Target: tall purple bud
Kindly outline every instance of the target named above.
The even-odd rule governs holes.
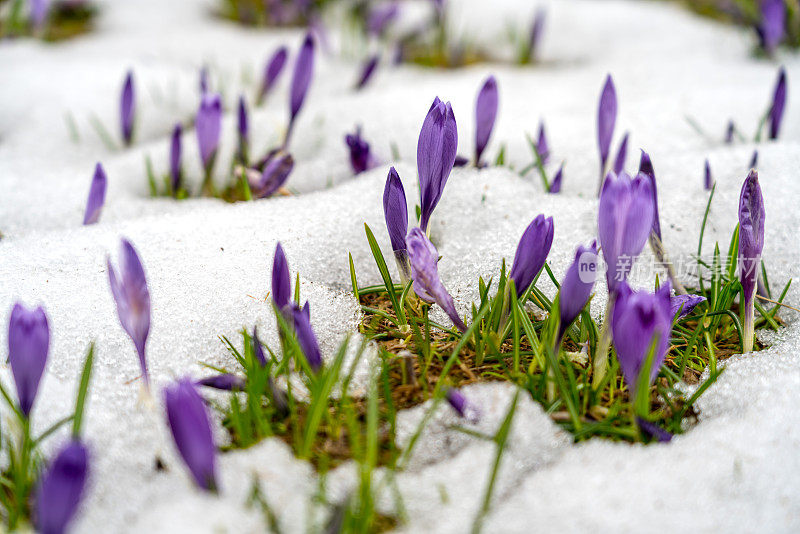
[[[417,163],[421,195],[421,210],[420,227],[426,232],[432,214],[441,197],[442,193],[455,162],[458,142],[457,126],[450,102],[444,103],[436,97],[424,121],[418,141],[417,152]]]
[[[751,170],[745,181],[741,190],[738,213],[739,223],[739,252],[740,278],[742,289],[744,312],[744,352],[749,352],[753,349],[754,327],[754,301],[757,284],[759,266],[764,243],[764,234],[765,212],[764,202],[756,170]]]
[[[714,185],[714,181],[712,175],[710,165],[708,160],[706,158],[704,168],[704,189],[710,191]]]
[[[145,353],[146,342],[149,334],[151,309],[149,291],[143,267],[139,257],[132,244],[127,239],[122,239],[120,257],[120,272],[116,271],[112,265],[110,258],[107,258],[107,266],[112,295],[115,301],[120,322],[123,328],[133,341],[139,358],[140,366],[145,385],[149,389],[149,376]]]
[[[554,226],[552,217],[545,218],[541,213],[528,225],[518,244],[509,277],[515,284],[517,296],[521,297],[526,291],[544,265],[552,244],[554,233]]]
[[[730,119],[726,127],[726,131],[724,139],[724,144],[733,144],[734,136],[736,129],[734,122]]]
[[[627,154],[627,148],[629,135],[626,131],[620,143],[613,167],[613,171],[616,175],[620,173],[624,170]]]
[[[633,179],[624,171],[617,176],[610,172],[604,182],[600,195],[598,215],[598,234],[604,258],[608,267],[606,275],[609,293],[615,294],[621,282],[625,281],[632,268],[632,263],[641,252],[652,230],[654,214],[653,198],[650,180],[642,174]]]
[[[543,165],[548,163],[550,154],[549,145],[547,139],[545,126],[543,120],[540,120],[538,127],[538,132],[536,146],[536,151]]]
[[[196,381],[194,385],[198,386],[207,387],[223,391],[243,391],[246,387],[246,380],[236,375],[228,373],[222,373],[204,378]]]
[[[658,210],[657,187],[653,164],[648,153],[642,149],[639,170],[639,174],[644,176],[649,180],[651,188],[653,209],[653,218],[651,243],[654,235],[657,240],[657,248],[654,244],[654,249],[659,248],[662,240],[660,224],[660,219]]]
[[[238,149],[238,155],[241,161],[246,164],[248,151],[249,139],[249,123],[247,106],[243,95],[241,94],[238,102],[237,117]]]
[[[650,370],[649,383],[654,381],[664,361],[668,347],[673,316],[670,310],[670,287],[669,283],[663,285],[653,294],[643,291],[632,291],[625,281],[619,287],[611,319],[611,327],[618,360],[632,397],[635,397],[639,375],[646,361],[654,341],[656,342],[654,356]]]
[[[210,87],[209,80],[209,75],[207,66],[203,66],[200,70],[199,75],[199,88],[201,97],[207,93],[208,93]]]
[[[222,116],[221,97],[217,94],[205,94],[202,98],[200,106],[196,116],[196,130],[199,149],[204,169],[208,175],[213,166],[217,151],[220,137]]]
[[[559,294],[559,327],[555,346],[557,350],[567,329],[583,310],[588,302],[592,292],[598,271],[598,259],[597,244],[594,240],[588,247],[581,245],[577,248],[574,260],[568,269],[561,284]]]
[[[277,149],[270,152],[264,162],[263,169],[260,174],[256,174],[254,178],[249,180],[249,184],[253,195],[257,198],[265,198],[270,196],[277,192],[286,182],[294,167],[294,159],[290,154],[281,149]]]
[[[9,323],[8,338],[8,344],[9,348],[8,359],[16,387],[20,411],[27,417],[29,416],[37,395],[39,384],[46,365],[49,348],[50,333],[47,318],[43,307],[38,307],[33,310],[27,310],[21,303],[16,303],[12,310]]]
[[[101,164],[97,162],[91,184],[88,197],[83,221],[83,225],[89,225],[97,223],[99,219],[105,200],[107,184],[107,177]]]
[[[423,230],[415,227],[409,233],[406,240],[411,269],[411,274],[414,292],[424,301],[430,303],[437,303],[447,314],[456,327],[463,333],[467,328],[458,314],[452,298],[442,283],[438,273],[438,252],[434,245],[429,241]]]
[[[358,80],[355,86],[356,90],[362,90],[370,82],[376,70],[380,60],[380,54],[374,54],[373,56],[369,57],[362,67]]]
[[[368,34],[377,37],[381,36],[392,21],[397,18],[399,11],[399,6],[396,1],[385,5],[377,6],[371,9],[367,17],[366,26]]]
[[[165,405],[169,426],[177,449],[198,486],[206,491],[216,491],[217,486],[216,477],[216,447],[213,440],[212,432],[205,404],[202,398],[197,392],[191,380],[187,379],[181,379],[164,390]]]
[[[756,28],[756,29],[762,49],[771,55],[776,49],[783,39],[785,30],[785,26],[786,10],[784,0],[761,0],[760,4],[761,14],[761,19]]]
[[[563,179],[563,174],[564,164],[563,161],[558,170],[551,181],[550,186],[548,192],[552,194],[560,193]]]
[[[299,51],[295,64],[290,90],[290,119],[284,142],[284,147],[288,147],[289,140],[291,135],[296,118],[302,107],[312,79],[314,66],[314,41],[312,33],[307,33]]]
[[[257,100],[258,105],[262,103],[264,98],[269,94],[283,70],[288,57],[288,49],[284,45],[277,49],[265,65],[262,79]]]
[[[383,195],[383,206],[386,225],[399,273],[404,283],[410,278],[410,269],[406,241],[408,226],[408,215],[406,199],[402,182],[395,168],[391,167],[387,177]]]
[[[307,301],[305,305],[302,309],[294,305],[291,310],[291,315],[298,342],[312,370],[316,372],[322,367],[322,357],[317,338],[310,323],[310,306]]]
[[[121,95],[120,104],[120,113],[122,137],[125,145],[130,145],[132,141],[135,115],[135,97],[133,75],[133,71],[128,71],[125,78]]]
[[[527,51],[527,61],[536,61],[540,47],[541,39],[543,33],[546,16],[546,10],[541,7],[536,10],[531,28]]]
[[[36,486],[34,502],[34,520],[36,531],[42,534],[62,534],[68,531],[68,527],[78,510],[85,489],[88,476],[88,451],[82,443],[76,440],[69,443],[61,449],[50,463],[42,475]]]
[[[276,246],[273,262],[272,275],[272,296],[273,302],[278,309],[282,310],[288,307],[291,301],[291,280],[289,272],[288,263],[280,241]]]
[[[368,142],[361,137],[361,129],[359,125],[356,129],[355,134],[347,134],[345,137],[345,142],[348,147],[351,166],[354,174],[359,174],[377,166],[378,162],[371,153],[370,146]]]
[[[601,181],[604,176],[617,116],[617,97],[615,87],[610,73],[606,79],[601,93],[598,110],[598,143],[600,158],[600,173]]]
[[[35,29],[41,28],[47,20],[50,12],[50,0],[31,0],[30,5],[30,17],[31,23]]]
[[[177,123],[173,130],[170,147],[170,177],[173,194],[175,194],[181,189],[182,175],[182,127],[180,123]]]
[[[758,151],[756,148],[753,153],[751,157],[751,159],[749,163],[749,169],[755,169],[757,168],[758,160]]]
[[[770,139],[777,139],[779,134],[785,107],[787,94],[787,85],[785,68],[781,67],[779,73],[774,92],[772,103],[768,114],[769,134]]]
[[[494,127],[498,109],[498,104],[499,98],[497,84],[496,80],[494,76],[489,76],[484,83],[479,92],[476,103],[476,120],[475,163],[478,168],[482,166],[481,158],[491,136]]]

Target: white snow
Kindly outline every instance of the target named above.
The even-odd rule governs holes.
[[[308,516],[318,525],[325,517],[312,503],[319,486],[311,467],[295,459],[284,443],[268,440],[248,450],[220,456],[221,496],[214,499],[196,492],[175,454],[158,405],[150,411],[139,403],[138,362],[132,345],[118,322],[105,271],[106,254],[116,254],[119,236],[129,237],[140,252],[148,275],[154,310],[148,356],[156,391],[176,376],[201,374],[200,362],[233,366],[218,337],[257,324],[267,343],[277,340],[271,309],[266,302],[274,244],[282,241],[293,273],[300,272],[302,296],[312,301],[312,321],[327,355],[358,322],[358,306],[348,291],[347,251],[352,252],[362,285],[379,281],[362,229],[366,221],[387,250],[380,197],[389,163],[397,166],[412,208],[416,200],[416,138],[433,96],[453,101],[464,156],[473,152],[475,92],[488,73],[497,75],[501,98],[499,121],[488,153],[493,158],[502,142],[517,169],[530,161],[524,135],[545,118],[554,159],[567,161],[562,195],[545,195],[537,176],[522,179],[506,169],[454,170],[433,221],[433,236],[441,253],[440,272],[463,313],[476,295],[476,278],[495,275],[503,257],[510,261],[522,230],[538,212],[554,216],[556,231],[549,263],[561,277],[577,245],[593,238],[596,222],[597,151],[595,138],[597,98],[606,72],[614,75],[620,106],[615,145],[625,129],[631,132],[628,168],[636,168],[639,147],[649,150],[657,172],[664,244],[675,259],[694,254],[707,194],[702,188],[703,161],[708,156],[718,185],[706,233],[706,254],[716,239],[725,249],[735,223],[739,189],[755,144],[713,144],[695,133],[683,118],[689,114],[720,141],[729,117],[749,136],[768,105],[779,64],[787,66],[790,100],[780,141],[759,144],[759,169],[767,210],[765,256],[773,289],[799,275],[800,130],[795,83],[800,77],[800,59],[785,51],[774,61],[752,58],[753,33],[700,19],[668,2],[565,0],[549,2],[542,65],[533,68],[491,64],[453,71],[382,67],[366,91],[352,93],[360,58],[319,56],[313,85],[294,135],[293,151],[297,164],[289,185],[301,195],[232,205],[210,200],[173,201],[147,198],[144,155],[163,173],[172,124],[190,119],[198,103],[198,69],[206,63],[211,68],[212,86],[224,92],[227,108],[222,155],[230,153],[235,143],[233,104],[241,89],[251,98],[263,61],[281,43],[296,49],[302,32],[247,30],[212,17],[213,1],[104,1],[96,33],[53,46],[25,39],[0,43],[0,232],[0,324],[5,324],[14,300],[45,304],[53,331],[49,364],[35,411],[40,429],[69,412],[87,343],[97,340],[96,361],[85,431],[92,450],[91,488],[75,530],[79,532],[252,532],[264,528],[260,511],[244,506],[255,475],[285,532],[304,532]],[[789,323],[763,352],[730,358],[722,377],[702,399],[700,424],[668,445],[634,446],[597,440],[575,445],[523,394],[485,530],[494,532],[565,531],[670,531],[790,532],[800,530],[800,413],[800,327],[794,311],[780,313]],[[494,457],[494,447],[447,428],[454,420],[443,405],[398,484],[410,519],[406,532],[469,530]],[[456,26],[485,45],[503,47],[507,24],[527,25],[537,4],[528,0],[451,0]],[[109,151],[88,124],[94,115],[115,135],[119,89],[126,69],[134,68],[138,95],[137,140],[131,149]],[[280,138],[285,125],[288,75],[284,72],[278,92],[251,115],[253,146],[265,151]],[[352,179],[342,136],[359,123],[384,166]],[[473,386],[464,390],[486,413],[480,431],[494,433],[513,393],[497,384]],[[109,177],[107,202],[98,226],[80,227],[94,162],[102,161]],[[354,486],[353,466],[346,465],[328,476],[329,497],[342,497]],[[184,136],[186,172],[199,184],[200,170],[193,130]],[[423,407],[401,414],[402,428],[413,427]],[[66,113],[78,123],[80,142],[70,141]],[[169,472],[154,471],[155,454],[164,456]],[[600,287],[592,309],[600,313],[606,295]],[[402,160],[391,161],[390,143],[397,143]],[[800,299],[792,288],[786,301],[797,307]]]

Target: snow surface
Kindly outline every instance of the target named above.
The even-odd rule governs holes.
[[[35,411],[41,429],[70,410],[84,353],[91,339],[98,344],[85,432],[92,449],[91,487],[76,532],[250,532],[264,529],[260,511],[244,506],[255,476],[285,532],[302,532],[326,518],[312,501],[320,486],[312,470],[275,439],[220,458],[221,496],[213,499],[195,490],[174,452],[159,407],[148,408],[139,401],[138,363],[131,343],[119,325],[104,269],[106,254],[115,256],[120,235],[130,238],[141,253],[150,285],[154,317],[147,352],[156,391],[176,376],[202,374],[200,362],[233,365],[217,337],[257,323],[267,343],[277,340],[267,295],[274,244],[280,239],[313,309],[312,319],[326,355],[358,324],[358,308],[348,289],[347,251],[352,252],[362,285],[379,281],[362,230],[367,221],[386,250],[380,197],[389,163],[396,164],[410,200],[416,197],[414,152],[419,128],[434,95],[452,101],[459,126],[461,154],[472,154],[474,95],[489,73],[497,75],[502,105],[489,155],[505,142],[509,160],[519,169],[529,161],[524,135],[545,119],[555,161],[568,160],[562,195],[546,195],[536,177],[524,179],[505,169],[455,169],[433,221],[433,236],[443,257],[439,270],[463,313],[476,295],[476,278],[496,274],[502,258],[511,259],[520,233],[537,213],[554,215],[556,231],[549,263],[561,277],[577,244],[590,241],[596,229],[596,104],[604,76],[613,72],[620,104],[616,138],[631,130],[628,168],[635,168],[638,146],[649,150],[657,171],[664,242],[675,259],[694,253],[707,194],[702,188],[703,160],[708,157],[718,184],[706,234],[707,254],[716,239],[725,247],[735,223],[739,190],[754,144],[726,146],[698,135],[683,118],[690,115],[720,141],[729,117],[745,132],[753,132],[769,101],[779,63],[787,66],[790,98],[781,141],[760,144],[759,170],[767,208],[765,256],[773,288],[799,276],[800,125],[794,80],[800,79],[800,60],[786,51],[775,61],[752,58],[753,34],[697,18],[667,2],[565,0],[549,3],[542,66],[521,68],[497,64],[444,72],[411,67],[381,69],[365,92],[350,91],[359,69],[359,54],[321,59],[292,143],[297,164],[289,186],[302,195],[231,205],[207,199],[178,202],[148,199],[143,160],[149,154],[158,172],[165,172],[169,134],[175,121],[190,119],[197,105],[198,68],[210,66],[213,87],[223,90],[229,112],[242,89],[252,98],[262,61],[281,43],[296,49],[303,35],[298,30],[247,30],[212,17],[213,1],[104,1],[96,33],[54,46],[26,39],[0,43],[0,232],[0,300],[4,325],[14,300],[45,304],[53,331],[49,364]],[[534,403],[522,395],[486,531],[669,531],[793,532],[800,530],[800,357],[800,324],[792,311],[784,311],[789,326],[772,337],[769,350],[731,358],[721,379],[701,400],[701,423],[668,445],[628,445],[596,440],[574,446]],[[494,447],[447,428],[455,418],[442,406],[398,482],[410,520],[404,531],[465,532],[472,524],[494,456]],[[480,42],[502,48],[508,25],[526,25],[537,5],[527,0],[452,0],[455,26]],[[138,93],[137,141],[131,149],[109,151],[88,124],[93,115],[115,133],[119,90],[127,68],[134,68]],[[254,145],[266,150],[280,137],[286,121],[286,73],[276,94],[251,116]],[[471,386],[465,393],[483,409],[480,431],[493,432],[501,422],[513,392],[496,384]],[[384,165],[353,179],[342,137],[359,123]],[[108,199],[98,226],[80,227],[93,166],[99,159],[109,175]],[[344,465],[326,479],[328,497],[341,500],[355,485],[353,465]],[[198,184],[200,171],[193,130],[184,137],[186,171]],[[234,147],[234,115],[226,113],[222,155]],[[423,407],[401,414],[401,434],[411,432]],[[72,142],[64,118],[69,114],[79,127],[80,142]],[[166,473],[153,469],[156,453],[170,466]],[[593,308],[599,314],[605,295],[600,287]],[[391,161],[390,143],[398,146],[402,160]],[[800,301],[794,288],[786,300],[796,307]]]

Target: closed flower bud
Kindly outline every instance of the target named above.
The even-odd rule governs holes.
[[[97,162],[91,184],[84,216],[83,225],[88,225],[97,223],[99,219],[105,200],[107,185],[107,177],[101,164]]]
[[[135,113],[135,97],[132,71],[128,71],[123,86],[120,102],[120,110],[122,137],[125,145],[130,145],[132,141]]]
[[[499,98],[497,84],[496,80],[494,76],[489,76],[484,83],[478,95],[476,103],[476,145],[475,162],[476,166],[481,167],[482,163],[481,158],[491,136],[494,127],[498,109],[498,104]]]
[[[41,306],[33,310],[27,310],[21,303],[16,303],[12,310],[9,323],[8,338],[8,359],[16,387],[20,411],[27,417],[29,416],[37,395],[39,384],[47,362],[50,335],[48,321],[44,310]]]
[[[417,149],[417,164],[421,195],[421,211],[420,226],[423,231],[427,231],[430,218],[441,197],[445,185],[455,162],[458,142],[457,126],[450,102],[443,103],[436,97],[426,117],[420,132]]]
[[[85,489],[88,476],[88,453],[86,447],[78,441],[72,441],[60,450],[43,473],[37,485],[34,500],[34,520],[37,532],[44,534],[63,534],[78,510]]]
[[[554,232],[554,226],[552,217],[545,218],[541,213],[529,224],[519,241],[510,273],[508,278],[514,281],[518,298],[524,294],[544,265],[552,244]]]

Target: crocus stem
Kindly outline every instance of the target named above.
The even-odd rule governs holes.
[[[207,196],[216,197],[217,193],[213,181],[213,173],[212,173],[214,157],[213,156],[210,162],[206,167],[205,170],[204,178],[202,186],[202,193]]]
[[[754,303],[754,297],[751,297],[745,301],[744,312],[744,321],[743,330],[744,334],[743,345],[743,352],[745,353],[753,351],[754,341],[754,318],[755,314]]]
[[[611,333],[609,327],[613,310],[613,305],[614,297],[610,295],[607,304],[593,360],[593,373],[592,384],[593,388],[598,388],[604,378],[608,368],[608,353],[611,342]]]

